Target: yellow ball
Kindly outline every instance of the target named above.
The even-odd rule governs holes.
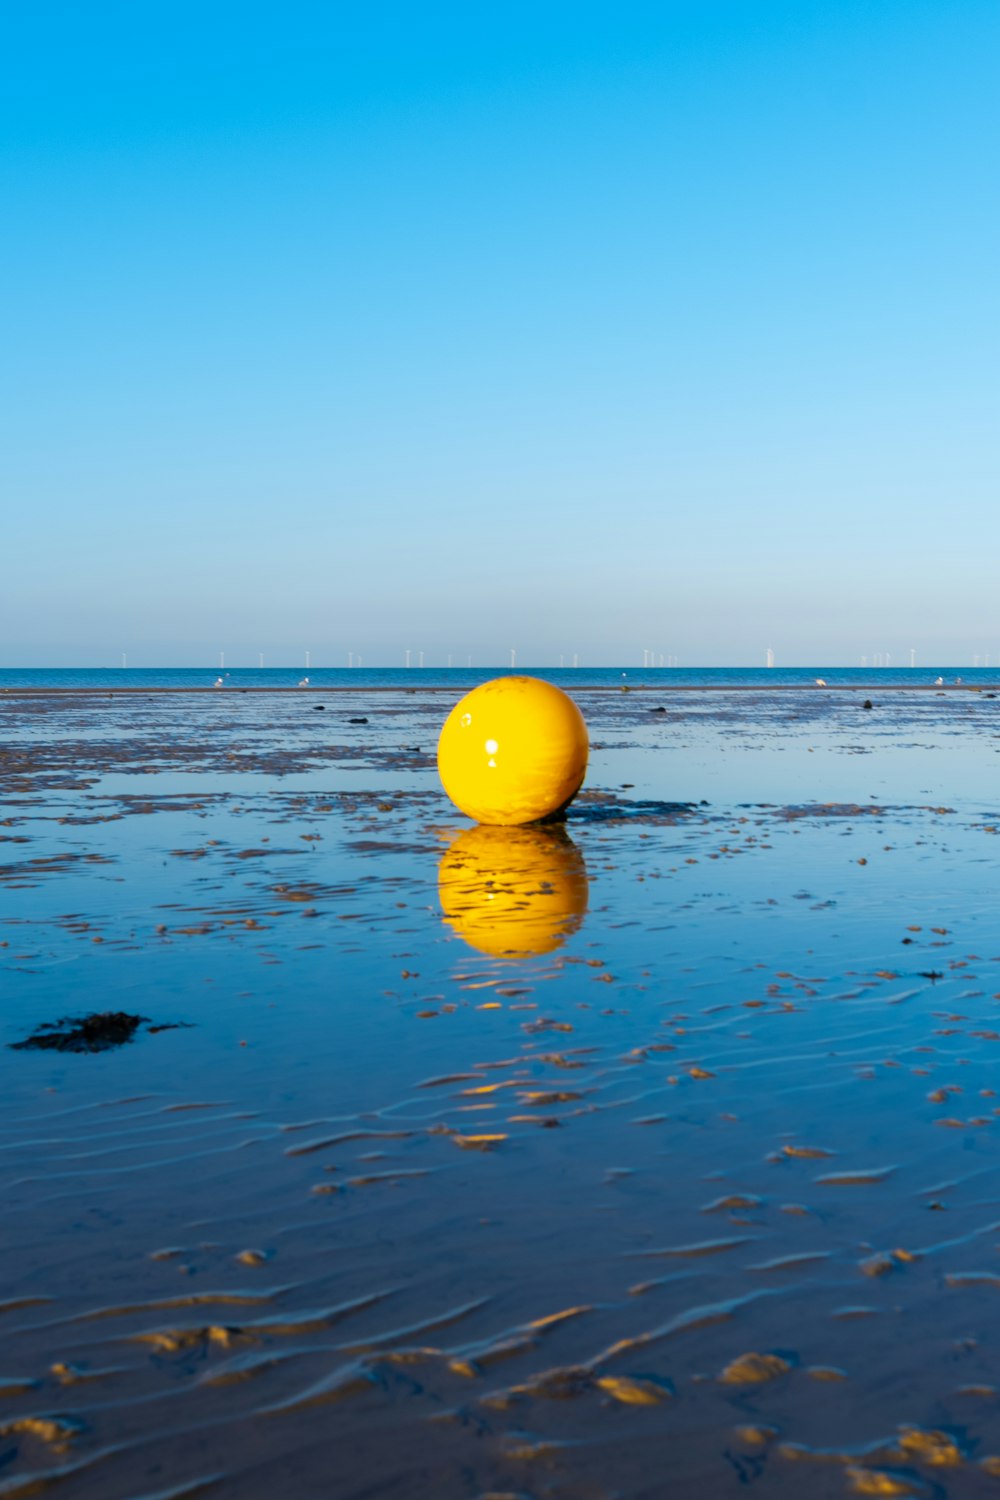
[[[472,690],[452,710],[443,727],[438,746],[438,771],[447,794],[462,812],[484,824],[519,825],[540,820],[562,810],[572,799],[584,780],[588,753],[587,729],[579,709],[563,691],[540,679],[516,676],[495,679]]]
[[[464,830],[448,847],[439,865],[439,896],[444,920],[474,949],[489,956],[515,958],[548,953],[561,945],[580,926],[588,905],[588,880],[583,856],[561,826],[508,828],[481,826]]]

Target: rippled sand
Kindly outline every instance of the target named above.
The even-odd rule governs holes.
[[[432,766],[441,697],[396,693],[363,700],[282,695],[9,697],[0,704],[0,1018],[7,1047],[97,1011],[139,1019],[106,1051],[5,1050],[0,1115],[5,1242],[0,1300],[0,1492],[143,1500],[187,1495],[572,1500],[673,1496],[990,1495],[1000,1483],[1000,1390],[994,1334],[1000,1304],[998,855],[1000,714],[986,694],[893,694],[866,712],[857,694],[580,695],[596,747],[587,789],[562,829],[473,831],[442,798]]]

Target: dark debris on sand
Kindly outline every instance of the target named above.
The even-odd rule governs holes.
[[[563,818],[569,824],[640,823],[674,825],[678,819],[690,816],[708,803],[679,802],[644,799],[618,799],[613,794],[585,793],[563,811]]]
[[[30,1036],[22,1041],[10,1044],[11,1050],[54,1050],[62,1052],[93,1053],[111,1049],[131,1042],[140,1025],[149,1024],[149,1018],[120,1011],[94,1013],[81,1017],[68,1017],[52,1023],[44,1023]],[[175,1025],[150,1026],[150,1032],[175,1029]]]

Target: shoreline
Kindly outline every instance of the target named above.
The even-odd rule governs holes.
[[[248,694],[313,695],[401,694],[406,695],[439,694],[454,695],[457,688],[443,685],[412,687],[370,684],[362,687],[277,685],[217,688],[213,686],[124,686],[111,689],[100,687],[0,687],[0,698],[45,697],[102,697],[129,696],[148,697],[167,694],[206,694],[222,698]],[[813,683],[738,684],[629,684],[626,688],[613,684],[573,684],[573,692],[615,694],[623,696],[643,693],[664,696],[680,693],[774,693],[785,692],[820,693],[935,693],[960,692],[978,694],[1000,693],[1000,683],[887,684],[856,682],[820,686]]]

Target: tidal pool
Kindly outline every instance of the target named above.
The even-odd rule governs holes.
[[[692,1496],[989,1495],[1000,1481],[1000,1392],[995,1350],[1000,1304],[1000,929],[997,925],[1000,713],[986,694],[850,693],[578,694],[595,746],[585,791],[560,827],[477,831],[446,802],[433,768],[441,695],[327,696],[324,709],[288,695],[7,696],[0,705],[0,1029],[4,1276],[0,1304],[0,1497],[57,1491],[89,1500],[296,1496],[455,1500]],[[96,1012],[144,1018],[121,1045],[95,1053],[10,1049],[43,1026]]]

